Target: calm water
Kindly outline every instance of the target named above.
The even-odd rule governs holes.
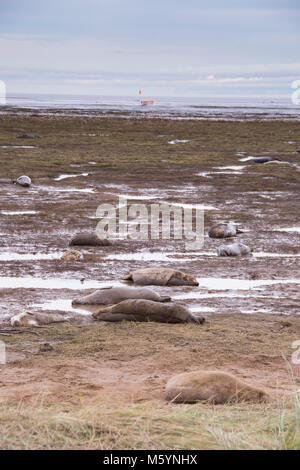
[[[279,119],[300,120],[300,106],[294,105],[289,98],[226,97],[207,97],[183,98],[157,97],[153,96],[133,97],[74,95],[51,95],[43,94],[23,95],[7,95],[7,107],[2,107],[2,112],[7,111],[9,107],[29,108],[48,113],[61,112],[65,114],[81,114],[110,116],[117,115],[128,117],[134,116],[139,117],[158,117],[178,119],[186,119],[190,118],[201,119],[224,119],[228,120],[253,119]],[[155,103],[144,106],[140,104],[141,99],[153,99]]]

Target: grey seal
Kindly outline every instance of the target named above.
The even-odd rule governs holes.
[[[81,232],[83,233],[78,233],[74,235],[71,239],[69,243],[69,246],[108,246],[113,244],[107,239],[100,239],[95,232]]]
[[[225,223],[221,222],[216,224],[211,227],[208,234],[210,238],[227,238],[236,236],[238,233],[242,233],[242,231],[237,228],[236,224],[235,224],[231,222]]]
[[[199,286],[198,282],[196,278],[188,274],[171,268],[154,267],[150,268],[139,269],[131,272],[122,279],[129,280],[137,284],[144,285],[171,285],[175,286],[184,285]]]
[[[27,175],[23,175],[19,177],[18,176],[17,180],[14,180],[13,183],[19,185],[23,187],[29,187],[31,185],[31,181],[30,177],[26,176]]]
[[[183,373],[175,376],[170,379],[166,386],[166,400],[178,403],[194,403],[200,401],[204,401],[217,404],[222,404],[230,402],[239,402],[243,401],[254,402],[267,402],[269,397],[265,391],[247,384],[247,383],[228,373],[219,371],[206,371],[200,370],[195,372]]]
[[[263,157],[254,157],[252,160],[253,162],[263,164],[263,163],[267,163],[273,161],[281,161],[276,157],[269,156],[265,156]]]
[[[234,244],[222,245],[218,248],[218,256],[242,256],[250,254],[252,252],[251,248],[246,245],[242,243],[232,243]]]
[[[139,322],[145,322],[149,321],[167,323],[181,323],[192,322],[201,324],[205,321],[204,317],[195,315],[185,306],[179,303],[172,303],[168,304],[159,302],[155,302],[148,300],[132,300],[126,300],[110,307],[103,307],[93,313],[93,317],[98,320],[116,322],[125,320]]]
[[[149,288],[145,287],[136,288],[136,287],[121,286],[119,287],[113,287],[105,288],[97,290],[89,295],[76,299],[72,300],[72,305],[111,305],[116,304],[128,299],[142,299],[149,300],[157,302],[168,302],[172,299],[168,296],[161,296],[153,290]]]

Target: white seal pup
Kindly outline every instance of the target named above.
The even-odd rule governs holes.
[[[31,181],[30,177],[26,176],[27,175],[23,175],[19,177],[15,180],[12,182],[20,186],[25,187],[30,187],[31,183]]]
[[[252,250],[251,248],[246,245],[242,243],[232,243],[234,244],[222,245],[220,246],[217,251],[218,256],[243,256],[251,254]]]
[[[67,322],[68,320],[62,317],[47,314],[43,314],[35,313],[28,311],[26,311],[11,317],[10,322],[11,326],[15,327],[28,326],[36,326],[45,325],[53,323]]]

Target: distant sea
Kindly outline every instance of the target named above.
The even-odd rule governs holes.
[[[235,97],[213,97],[209,96],[203,97],[166,97],[144,96],[140,97],[75,95],[33,94],[12,94],[7,96],[6,106],[0,106],[0,112],[8,112],[13,108],[19,108],[25,112],[29,109],[37,110],[43,114],[61,113],[66,115],[75,114],[102,116],[114,116],[180,119],[241,120],[300,120],[300,105],[293,104],[290,98]],[[141,100],[154,100],[154,104],[150,104],[145,106],[141,105]]]

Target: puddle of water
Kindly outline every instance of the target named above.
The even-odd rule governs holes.
[[[268,309],[260,308],[262,309],[252,310],[240,310],[240,313],[245,314],[259,314],[264,313],[271,314],[269,313],[275,314],[277,313]]]
[[[210,172],[199,172],[201,173],[197,173],[196,176],[208,177],[212,177],[212,173]]]
[[[56,299],[58,300],[54,300],[38,304],[33,305],[33,307],[39,308],[43,310],[55,310],[67,312],[79,313],[85,315],[89,315],[91,314],[99,308],[100,307],[96,305],[90,306],[92,305],[86,306],[72,306],[72,300],[70,299]]]
[[[92,161],[87,162],[91,165],[96,165],[97,163],[93,161]]]
[[[16,148],[31,149],[38,148],[35,146],[25,146],[27,145],[17,146],[12,145],[8,146],[0,146],[0,148]]]
[[[115,254],[109,255],[104,258],[104,259],[109,260],[117,260],[122,261],[120,260],[133,261],[149,261],[182,262],[187,262],[191,260],[190,258],[173,258],[166,254],[160,253],[162,252],[159,252],[155,253],[135,253]]]
[[[136,195],[134,194],[117,194],[109,192],[106,194],[110,194],[114,196],[119,198],[123,198],[129,200],[150,200],[157,199],[157,196]]]
[[[170,206],[180,207],[185,208],[191,208],[205,210],[220,210],[216,208],[216,207],[208,205],[202,204],[192,204],[178,203],[162,201],[161,200],[160,204],[166,204]]]
[[[215,309],[210,307],[200,306],[195,306],[193,307],[189,307],[189,310],[194,313],[200,313],[205,312],[203,313],[215,312]]]
[[[81,290],[95,288],[93,289],[98,289],[104,287],[117,286],[122,286],[125,284],[117,281],[105,281],[87,280],[83,282],[77,279],[52,278],[46,279],[30,277],[0,277],[0,288],[4,289],[15,288],[25,288],[48,289],[60,289]]]
[[[78,177],[83,176],[85,176],[83,177],[88,176],[89,173],[83,173],[79,174],[62,174],[58,176],[58,177],[53,180],[57,181],[60,181],[64,179]]]
[[[288,254],[276,253],[258,252],[254,252],[253,255],[253,257],[261,258],[262,257],[268,257],[272,258],[281,257],[285,258],[286,257],[291,257],[291,258],[300,256],[300,253]]]
[[[55,260],[60,259],[63,254],[63,252],[46,253],[28,253],[24,254],[20,253],[13,253],[8,252],[4,253],[0,253],[0,261],[17,261],[38,260]]]
[[[57,188],[51,188],[50,190],[64,193],[65,192],[71,192],[88,193],[95,193],[95,190],[91,188],[85,188],[81,189],[77,188],[61,189]]]
[[[231,166],[215,167],[215,169],[222,170],[230,170],[237,171],[242,170],[247,167],[243,165],[233,165]]]
[[[179,143],[186,143],[190,141],[188,140],[182,140],[174,139],[176,140],[169,141],[168,144],[172,144],[173,145]]]
[[[278,231],[292,233],[299,233],[300,235],[300,227],[291,227],[289,228],[280,228],[275,230]]]
[[[2,209],[1,214],[6,215],[33,215],[38,213],[38,212],[33,210],[23,211],[7,211],[3,210]]]
[[[250,156],[247,157],[244,157],[240,159],[239,160],[239,161],[244,162],[254,160],[252,159],[256,157]]]
[[[267,286],[279,284],[300,284],[300,279],[271,280],[246,280],[226,278],[196,278],[199,283],[199,287],[205,287],[209,289],[220,290],[247,290],[263,286]]]
[[[213,252],[188,252],[190,253],[182,252],[175,252],[171,251],[167,253],[157,252],[140,253],[142,252],[118,254],[117,253],[108,255],[104,258],[105,260],[134,261],[151,261],[174,262],[186,262],[193,261],[194,257],[205,256],[217,256],[217,254]]]

